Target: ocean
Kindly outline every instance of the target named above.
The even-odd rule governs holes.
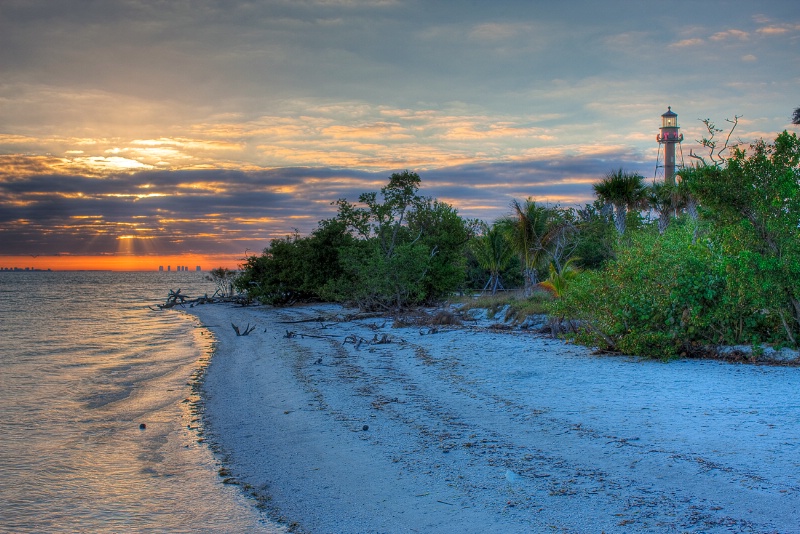
[[[279,532],[235,486],[222,484],[217,459],[203,438],[201,417],[197,415],[197,380],[210,357],[214,339],[192,316],[177,310],[154,311],[147,307],[164,302],[171,288],[193,297],[214,292],[214,285],[200,272],[0,272],[0,532]]]

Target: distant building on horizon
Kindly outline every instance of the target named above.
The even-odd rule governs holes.
[[[189,272],[190,270],[189,266],[178,265],[175,269],[176,272]],[[161,272],[165,271],[163,264],[158,267],[158,271]],[[198,272],[202,272],[201,266],[197,265],[194,269]],[[167,264],[166,269],[167,273],[171,271],[171,266]]]

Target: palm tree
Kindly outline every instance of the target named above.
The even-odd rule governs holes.
[[[510,261],[513,256],[514,252],[505,233],[502,228],[502,224],[496,224],[489,228],[484,225],[484,232],[472,242],[472,251],[480,267],[489,271],[490,275],[489,280],[485,286],[484,291],[491,286],[491,295],[496,295],[498,287],[502,287],[500,276],[500,272],[507,268]]]
[[[619,235],[625,234],[627,210],[640,207],[646,195],[646,188],[642,183],[643,177],[637,173],[628,173],[621,169],[608,173],[603,180],[593,185],[594,191],[601,200],[614,207],[614,221]]]
[[[698,205],[697,200],[691,192],[686,181],[680,176],[681,179],[676,183],[675,194],[677,198],[677,205],[679,209],[685,209],[693,221],[698,219]]]
[[[678,208],[679,197],[677,195],[677,188],[665,182],[653,183],[646,191],[646,198],[649,203],[657,212],[659,216],[658,223],[658,228],[660,235],[665,232],[669,224],[670,218],[674,215]]]
[[[551,262],[549,268],[549,278],[545,281],[539,284],[542,287],[547,289],[552,292],[554,296],[558,298],[563,296],[568,286],[570,281],[576,278],[580,274],[581,270],[576,264],[580,260],[576,257],[571,257],[565,263],[559,271],[555,263]]]
[[[508,228],[509,240],[514,251],[519,255],[523,268],[523,275],[525,283],[525,296],[530,295],[533,287],[537,280],[537,268],[542,265],[545,257],[551,254],[550,248],[564,233],[564,224],[556,210],[539,205],[529,197],[522,205],[515,199],[511,204],[513,214],[502,223]]]

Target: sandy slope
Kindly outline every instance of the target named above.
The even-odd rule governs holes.
[[[593,357],[588,349],[524,333],[501,333],[473,327],[446,327],[433,334],[421,328],[395,328],[385,319],[342,320],[349,311],[333,306],[313,306],[279,310],[208,305],[192,308],[220,342],[204,384],[209,433],[224,451],[234,476],[266,500],[272,515],[305,532],[800,532],[800,369],[689,361],[665,364],[620,357]],[[230,323],[258,325],[249,336],[236,337]],[[323,316],[323,322],[280,323]],[[387,334],[387,344],[368,343]],[[357,347],[348,336],[366,340]]]

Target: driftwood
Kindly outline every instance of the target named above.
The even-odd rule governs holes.
[[[171,308],[177,305],[183,305],[189,297],[185,295],[181,294],[181,290],[180,288],[176,291],[170,290],[167,298],[165,304],[157,306],[161,309]]]
[[[186,304],[190,307],[197,305],[224,302],[230,302],[238,304],[242,306],[247,306],[251,304],[251,300],[245,295],[228,295],[218,296],[219,292],[210,297],[206,294],[200,297],[193,298],[183,294],[181,289],[176,290],[170,290],[165,304],[156,304],[157,308],[148,306],[151,310],[156,311],[168,309],[178,306],[184,307]]]
[[[294,338],[298,337],[302,339],[306,338],[329,339],[334,339],[338,336],[334,335],[318,335],[299,333],[292,331],[287,330],[283,338],[288,339]]]
[[[181,289],[176,290],[178,291],[170,290],[165,303],[156,305],[159,310],[169,309],[178,306],[182,307],[187,304],[191,307],[197,304],[204,304],[216,302],[219,300],[212,297],[210,299],[207,294],[203,296],[195,298],[190,297],[181,293]],[[149,306],[150,309],[157,311],[151,306]]]
[[[255,328],[255,324],[251,327],[249,323],[248,323],[247,327],[245,327],[244,331],[240,331],[240,330],[234,323],[230,323],[236,333],[237,336],[245,336],[250,334]]]
[[[378,334],[375,334],[372,340],[368,340],[362,337],[354,335],[348,335],[344,340],[342,344],[353,343],[356,350],[360,349],[361,345],[364,344],[372,345],[379,344],[389,344],[393,342],[391,336],[387,334],[382,334],[379,338]]]

